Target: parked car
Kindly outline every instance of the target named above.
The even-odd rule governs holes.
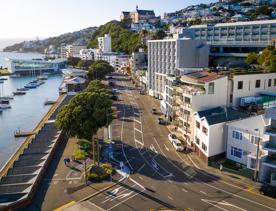
[[[139,90],[139,94],[144,95],[145,94],[144,90]]]
[[[175,139],[175,141],[174,139],[172,143],[173,145],[177,152],[178,151],[183,151],[184,149],[183,145],[182,145],[181,141],[180,141],[177,139]]]
[[[167,125],[169,123],[167,121],[162,118],[158,118],[158,123],[161,125]]]
[[[171,132],[168,136],[169,139],[171,143],[175,140],[178,140],[176,135],[172,133]]]
[[[152,108],[151,111],[152,114],[157,114],[157,110],[154,108]]]
[[[115,94],[114,93],[111,97],[112,100],[117,101],[118,100],[118,96]]]
[[[259,190],[260,193],[267,196],[271,197],[276,198],[276,187],[274,186],[269,185],[271,184],[263,184],[261,188]]]

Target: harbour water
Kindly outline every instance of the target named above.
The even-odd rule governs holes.
[[[44,102],[47,100],[57,100],[59,94],[58,89],[63,79],[61,75],[52,75],[46,80],[44,84],[40,86],[35,89],[30,89],[26,95],[20,96],[14,96],[14,99],[10,101],[12,108],[3,111],[0,115],[0,169],[4,165],[9,158],[23,142],[25,138],[14,139],[14,132],[19,129],[22,131],[32,131],[33,129],[42,118],[46,114],[50,107],[48,106],[44,106]],[[30,77],[12,78],[5,76],[9,79],[2,84],[0,84],[0,90],[3,90],[4,95],[11,95],[17,88],[21,88],[29,82],[35,79],[34,77]],[[12,53],[9,58],[24,58],[28,59],[35,58],[40,58],[43,56],[38,54],[33,55],[29,54],[16,54]],[[6,53],[1,53],[0,51],[0,67],[5,65],[1,61],[5,61]]]

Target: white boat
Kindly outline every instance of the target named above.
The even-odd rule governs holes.
[[[46,75],[41,75],[36,78],[39,80],[47,80],[48,78],[48,76]]]
[[[9,100],[6,100],[0,99],[0,109],[7,109],[11,108]]]
[[[1,95],[0,100],[13,100],[14,98],[14,96],[2,96]]]

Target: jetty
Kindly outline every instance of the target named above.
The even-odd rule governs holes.
[[[49,111],[39,123],[33,131],[33,135],[28,136],[24,142],[20,147],[7,162],[5,166],[0,171],[0,210],[16,210],[29,204],[33,199],[41,181],[55,153],[59,143],[63,140],[64,134],[56,128],[55,123],[56,116],[59,108],[70,100],[73,96],[62,95],[50,109]]]
[[[22,137],[26,137],[31,136],[37,134],[34,132],[26,132],[16,131],[14,134],[15,137],[17,138]]]

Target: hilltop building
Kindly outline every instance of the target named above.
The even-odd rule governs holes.
[[[127,11],[123,11],[121,14],[120,18],[121,22],[123,20],[129,20],[129,18],[132,22],[133,23],[137,23],[142,21],[147,22],[151,22],[155,20],[156,18],[155,14],[153,10],[139,10],[137,6],[135,11],[131,12]]]

